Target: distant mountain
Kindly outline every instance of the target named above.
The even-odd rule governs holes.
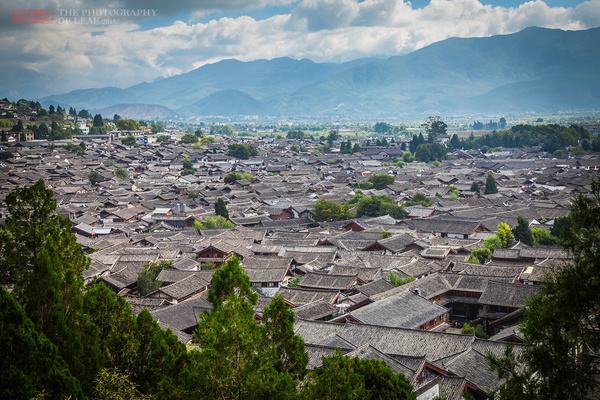
[[[246,93],[238,90],[222,90],[209,95],[189,106],[182,107],[178,110],[181,114],[188,115],[217,115],[223,116],[246,115],[258,115],[268,113],[268,108],[262,103]]]
[[[115,105],[96,110],[94,111],[107,117],[111,117],[115,114],[119,114],[121,117],[145,120],[152,120],[163,119],[174,116],[177,114],[168,108],[157,104],[117,104]]]
[[[600,28],[578,31],[567,31],[539,28],[529,28],[517,33],[481,38],[450,38],[406,55],[380,59],[361,59],[343,63],[316,63],[307,59],[297,60],[286,58],[246,62],[227,60],[204,66],[184,74],[122,89],[114,88],[88,89],[43,98],[42,103],[98,109],[119,104],[156,103],[184,115],[241,115],[316,116],[341,115],[371,117],[425,114],[432,112],[455,113],[576,110],[600,108],[600,82],[596,71],[600,62]]]

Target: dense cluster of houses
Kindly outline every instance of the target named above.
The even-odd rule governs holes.
[[[296,332],[304,338],[312,368],[318,368],[322,357],[339,350],[346,355],[381,359],[412,382],[419,399],[445,398],[458,399],[468,393],[475,398],[486,398],[501,382],[487,362],[487,353],[501,355],[509,342],[518,350],[521,339],[518,326],[526,301],[538,290],[545,274],[572,257],[559,247],[516,245],[494,251],[492,260],[484,265],[466,262],[470,254],[503,221],[514,227],[520,215],[533,226],[548,230],[556,218],[567,214],[570,199],[577,193],[587,193],[600,161],[592,157],[557,161],[522,151],[516,155],[484,158],[462,153],[438,166],[412,162],[401,168],[386,163],[401,154],[397,148],[369,147],[356,154],[320,154],[312,143],[304,143],[304,153],[293,152],[289,140],[222,138],[219,142],[194,151],[189,145],[167,144],[130,148],[114,143],[89,144],[83,155],[72,154],[61,148],[39,145],[13,148],[15,157],[0,163],[0,199],[18,185],[28,185],[42,177],[56,194],[59,212],[71,219],[78,242],[88,251],[91,263],[84,275],[86,280],[100,279],[127,299],[136,313],[146,307],[162,325],[169,328],[185,343],[197,326],[199,313],[212,309],[206,294],[216,267],[236,255],[261,296],[256,311],[257,319],[273,294],[280,293],[296,314]],[[313,204],[318,198],[343,202],[355,194],[353,184],[375,173],[389,173],[396,181],[381,190],[364,190],[369,194],[385,194],[400,204],[420,192],[432,200],[432,206],[411,206],[403,221],[387,216],[357,218],[343,221],[316,222]],[[137,289],[138,274],[149,261],[172,260],[172,268],[159,272],[160,288],[142,298]],[[214,215],[214,202],[221,197],[226,203],[234,229],[197,231],[193,221]],[[259,156],[249,160],[235,160],[226,154],[228,142],[248,140],[259,148]],[[473,181],[484,187],[487,171],[493,171],[500,192],[484,196],[470,190]],[[465,322],[481,325],[490,339],[461,334],[458,326]],[[225,184],[223,177],[233,170],[252,173],[256,180],[240,180]],[[190,158],[196,173],[183,175],[183,156]],[[93,186],[87,176],[95,170],[104,180]],[[392,274],[404,281],[399,287],[392,282]],[[118,177],[118,169],[127,171],[128,178]],[[6,213],[0,206],[0,219]]]

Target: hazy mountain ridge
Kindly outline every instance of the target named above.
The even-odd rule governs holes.
[[[108,88],[78,90],[66,94],[44,97],[42,102],[97,110],[118,104],[152,103],[166,107],[182,115],[278,115],[285,116],[338,115],[389,116],[438,110],[442,112],[464,112],[551,111],[600,108],[596,68],[600,63],[600,28],[578,31],[567,31],[538,28],[529,28],[517,33],[483,38],[453,38],[438,42],[409,54],[381,59],[361,59],[343,63],[318,63],[305,59],[280,58],[247,62],[227,60],[204,66],[184,74],[148,83],[142,83],[126,89]]]

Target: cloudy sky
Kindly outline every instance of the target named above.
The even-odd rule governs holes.
[[[362,0],[104,0],[20,0],[17,7],[15,0],[0,0],[0,96],[19,97],[33,97],[66,92],[74,89],[107,86],[124,87],[188,71],[206,64],[229,58],[248,60],[286,56],[336,62],[363,57],[379,57],[407,53],[448,37],[477,37],[516,32],[531,25],[576,30],[600,26],[600,0],[485,0]]]

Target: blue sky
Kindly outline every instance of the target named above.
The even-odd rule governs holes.
[[[151,9],[156,11],[156,17],[117,17],[103,23],[74,23],[68,20],[41,25],[14,25],[10,23],[10,10],[16,7],[13,0],[0,0],[0,46],[3,50],[3,58],[0,62],[0,96],[40,96],[82,88],[111,86],[126,87],[142,82],[183,73],[207,64],[230,58],[246,61],[279,57],[308,58],[317,62],[338,62],[364,57],[402,55],[449,37],[482,37],[516,32],[531,26],[575,30],[600,26],[600,0],[493,0],[413,0],[411,4],[401,0],[112,0],[108,3],[104,0],[19,0],[18,8],[77,9],[105,9],[109,3],[115,9]]]

